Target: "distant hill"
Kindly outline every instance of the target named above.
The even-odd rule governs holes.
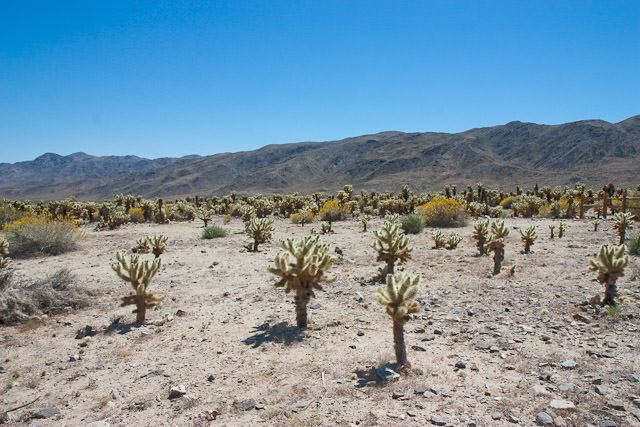
[[[60,199],[72,195],[80,199],[108,199],[119,193],[156,197],[174,198],[189,195],[225,194],[232,190],[242,193],[255,193],[333,191],[345,184],[352,184],[357,189],[398,190],[405,182],[415,190],[438,190],[447,184],[467,185],[480,181],[487,185],[512,190],[515,186],[550,185],[566,185],[581,182],[597,188],[609,182],[619,185],[640,185],[640,116],[634,116],[617,124],[599,120],[588,120],[558,125],[540,125],[532,123],[513,122],[500,126],[472,129],[458,134],[385,132],[328,142],[307,142],[266,146],[257,150],[193,158],[148,160],[133,156],[121,157],[95,157],[80,153],[63,157],[48,153],[32,161],[13,164],[0,164],[0,196],[9,198]]]

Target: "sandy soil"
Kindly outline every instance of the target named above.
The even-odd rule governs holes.
[[[558,425],[597,425],[607,418],[622,426],[640,425],[633,399],[640,397],[639,283],[629,274],[617,281],[622,294],[634,299],[617,319],[581,308],[583,302],[602,289],[586,266],[603,242],[618,242],[611,221],[605,221],[594,234],[590,220],[568,220],[565,238],[549,240],[547,219],[510,219],[503,273],[491,277],[492,259],[478,256],[472,236],[472,224],[456,230],[464,237],[457,250],[433,249],[429,229],[410,237],[413,257],[403,269],[423,275],[419,296],[423,309],[406,325],[405,334],[412,370],[385,384],[378,384],[375,370],[394,359],[391,320],[375,299],[376,286],[370,280],[380,266],[369,244],[381,220],[373,220],[365,234],[359,221],[335,222],[334,233],[321,238],[342,249],[345,257],[330,270],[339,277],[311,302],[309,330],[296,331],[293,298],[273,286],[276,280],[266,269],[280,249],[277,238],[306,235],[317,223],[300,227],[282,219],[276,220],[275,239],[255,253],[247,251],[242,223],[237,219],[224,226],[231,232],[225,239],[201,240],[202,222],[161,225],[131,225],[117,231],[88,231],[79,251],[58,256],[14,261],[15,278],[41,277],[66,266],[76,274],[78,284],[101,292],[90,308],[17,327],[0,327],[0,364],[6,372],[1,374],[0,413],[39,398],[28,406],[11,412],[9,424],[66,425],[280,425],[470,425],[536,425],[536,414],[546,410]],[[147,313],[147,324],[137,328],[131,306],[119,307],[119,296],[129,293],[129,287],[109,267],[117,250],[131,248],[138,237],[161,233],[170,237],[162,268],[151,283],[151,291],[168,296],[161,308]],[[536,224],[539,237],[529,255],[522,254],[518,228]],[[47,407],[60,410],[50,418],[30,419],[35,412]],[[97,333],[89,338],[75,339],[77,330],[89,324]],[[186,396],[169,400],[171,386],[185,385]],[[173,319],[160,326],[153,324],[167,314]],[[555,409],[557,399],[575,408]],[[568,360],[576,361],[573,368],[561,365]],[[466,369],[455,370],[456,362],[463,362]],[[10,387],[14,375],[20,385]],[[515,276],[508,272],[515,263]]]

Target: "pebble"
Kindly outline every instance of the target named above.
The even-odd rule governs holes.
[[[625,411],[625,408],[623,403],[619,401],[607,401],[605,405],[613,409],[621,411]]]
[[[570,369],[574,369],[577,365],[578,364],[574,361],[570,359],[562,362],[562,366],[565,368]]]
[[[636,383],[640,382],[640,380],[637,375],[633,374],[629,374],[625,376],[625,378],[626,380],[631,382]]]
[[[502,418],[502,414],[499,412],[494,412],[491,414],[491,418],[494,420],[500,420]]]
[[[600,395],[605,395],[606,393],[606,391],[601,386],[597,385],[595,387],[595,392]]]
[[[512,423],[517,424],[519,423],[519,419],[516,417],[512,415],[509,415],[508,420],[508,421]]]
[[[563,383],[559,385],[558,388],[560,391],[565,392],[570,391],[574,389],[574,385],[570,383]]]
[[[611,420],[604,420],[599,423],[599,427],[618,427],[617,423]]]
[[[480,349],[481,350],[489,350],[492,346],[491,344],[485,341],[481,340],[482,341],[479,341],[475,344],[476,348]]]
[[[455,369],[464,369],[466,368],[466,364],[462,361],[457,361],[455,365]]]
[[[551,416],[545,412],[540,412],[536,414],[536,421],[541,425],[553,425],[553,420]]]
[[[550,393],[544,386],[540,385],[534,385],[532,388],[533,394],[536,395],[549,395]]]
[[[234,404],[235,408],[241,411],[247,411],[255,408],[256,407],[256,403],[254,399],[244,399],[239,401]]]
[[[448,423],[446,421],[441,418],[440,418],[433,416],[432,416],[430,420],[430,422],[434,425],[440,426],[444,426]]]
[[[186,393],[186,388],[184,385],[180,384],[180,385],[172,387],[170,389],[168,398],[171,399],[175,399],[184,396]]]
[[[207,377],[207,381],[209,382],[213,382],[215,380],[215,376],[212,374],[211,374]]]
[[[394,391],[392,395],[392,398],[395,399],[399,399],[404,397],[405,395],[405,393],[401,391]]]
[[[411,349],[412,348],[415,351],[425,352],[426,350],[426,348],[418,345],[412,345]]]
[[[430,335],[426,335],[421,338],[421,341],[426,342],[430,341],[434,341],[435,339],[435,335],[429,334]]]
[[[572,402],[564,400],[552,400],[549,404],[550,407],[554,409],[575,409],[575,405]]]

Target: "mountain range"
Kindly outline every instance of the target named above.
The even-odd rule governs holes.
[[[557,125],[511,122],[500,126],[477,128],[458,133],[408,133],[392,131],[354,137],[336,141],[268,145],[253,151],[219,154],[201,157],[196,155],[174,158],[146,159],[134,156],[114,156],[98,157],[79,152],[64,157],[50,152],[30,161],[9,164],[0,162],[0,197],[14,199],[53,200],[72,196],[84,200],[109,199],[120,193],[153,197],[176,198],[188,195],[219,195],[234,191],[243,194],[333,191],[349,183],[357,189],[398,190],[405,183],[416,191],[439,190],[446,184],[456,184],[460,187],[481,181],[487,186],[513,190],[516,186],[585,184],[596,189],[609,182],[627,186],[640,184],[640,114],[617,123],[595,120],[587,120]]]

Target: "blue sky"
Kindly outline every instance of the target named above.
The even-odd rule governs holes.
[[[273,143],[332,140],[388,130],[455,132],[517,120],[549,124],[595,118],[616,122],[640,113],[640,1],[631,1],[399,1],[352,0],[270,1],[49,1],[0,1],[0,162],[28,161],[48,151],[64,155],[79,151],[95,155],[137,155],[150,158],[249,150]]]

